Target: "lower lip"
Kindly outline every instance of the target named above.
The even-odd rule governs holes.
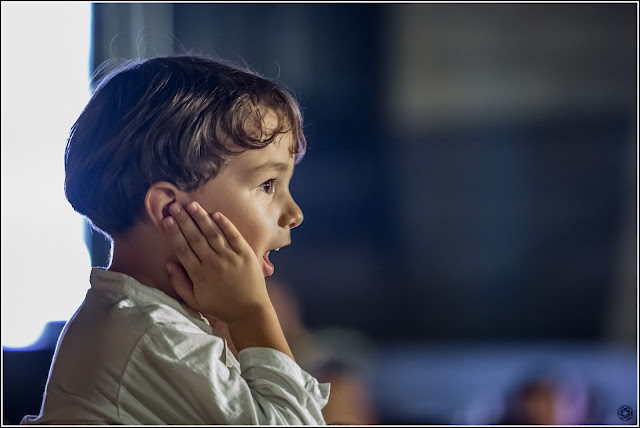
[[[263,273],[265,276],[269,276],[273,275],[275,269],[273,265],[269,260],[268,258],[269,252],[268,252],[263,255],[263,259],[265,263],[264,265],[263,263]]]

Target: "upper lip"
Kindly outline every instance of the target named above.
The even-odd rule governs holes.
[[[278,250],[282,248],[291,244],[291,241],[288,242],[280,246],[273,248],[273,250]]]

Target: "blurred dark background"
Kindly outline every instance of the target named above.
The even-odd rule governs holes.
[[[484,423],[467,415],[474,399],[488,391],[499,395],[531,368],[541,365],[588,381],[600,401],[600,423],[622,423],[615,416],[619,405],[637,406],[637,4],[119,4],[100,3],[93,5],[93,67],[111,58],[147,57],[191,51],[232,59],[289,85],[302,105],[309,148],[304,160],[296,169],[290,190],[305,213],[305,222],[292,233],[293,244],[274,256],[277,278],[289,284],[300,303],[305,323],[312,331],[336,327],[358,333],[368,343],[363,374],[372,389],[381,423]],[[94,265],[104,264],[107,251],[99,234],[87,234]],[[28,358],[4,355],[5,385],[8,363]],[[14,400],[11,407],[21,413],[25,405]]]

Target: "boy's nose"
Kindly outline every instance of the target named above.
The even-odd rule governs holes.
[[[280,223],[280,227],[287,227],[292,229],[298,226],[303,222],[304,216],[302,211],[291,197],[289,203],[283,213]]]
[[[303,222],[304,216],[302,210],[296,205],[296,213],[292,220],[292,221],[289,226],[291,230],[292,229],[298,226]]]

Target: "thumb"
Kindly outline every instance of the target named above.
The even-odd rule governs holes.
[[[182,267],[173,262],[166,262],[166,268],[168,273],[170,284],[175,291],[190,307],[195,308],[197,303],[193,289],[193,285],[187,274]]]

